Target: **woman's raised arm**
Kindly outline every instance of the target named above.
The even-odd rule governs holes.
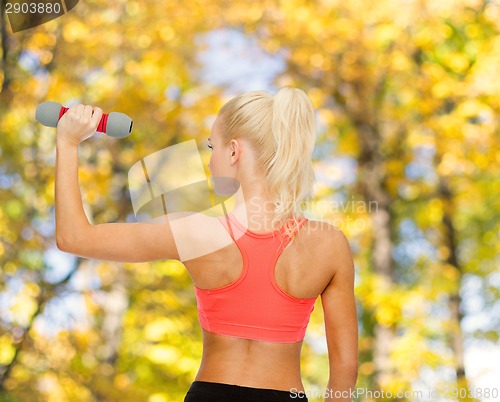
[[[78,179],[78,146],[80,142],[89,137],[89,133],[94,133],[102,113],[100,109],[89,106],[78,105],[71,108],[58,122],[56,153],[55,200],[56,230],[56,242],[59,249],[79,256],[104,260],[124,262],[144,262],[165,259],[180,259],[177,250],[172,231],[168,218],[164,217],[165,223],[154,224],[136,223],[111,223],[95,225],[90,224],[84,212]]]
[[[91,225],[84,231],[68,241],[57,240],[57,247],[62,251],[87,258],[119,262],[145,262],[171,259],[180,260],[169,224],[121,223],[106,223],[108,224]]]

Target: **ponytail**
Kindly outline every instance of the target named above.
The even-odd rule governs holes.
[[[284,222],[301,210],[301,201],[311,194],[314,180],[314,174],[311,159],[316,137],[316,129],[313,105],[307,95],[300,89],[284,87],[274,97],[272,120],[272,130],[275,146],[275,152],[270,161],[266,164],[267,180],[270,195],[272,199],[276,201],[277,220]]]
[[[297,216],[301,214],[303,200],[311,194],[315,177],[311,160],[316,138],[316,126],[313,106],[305,92],[297,88],[283,87],[274,96],[264,91],[250,91],[230,100],[221,109],[218,115],[223,115],[222,136],[225,144],[241,136],[249,140],[256,151],[257,158],[256,163],[258,168],[265,173],[267,192],[274,205],[275,217],[283,226],[290,218],[294,218],[293,226],[298,225]],[[295,230],[293,227],[287,226],[284,231],[293,238]]]

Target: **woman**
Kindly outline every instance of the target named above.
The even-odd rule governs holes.
[[[311,193],[314,177],[311,158],[316,138],[314,112],[311,102],[302,90],[286,87],[273,96],[265,91],[251,91],[232,99],[222,107],[212,128],[209,147],[213,149],[209,165],[213,177],[232,178],[240,184],[235,210],[216,218],[229,240],[226,247],[214,247],[212,252],[183,262],[193,280],[203,337],[203,354],[200,368],[185,398],[184,402],[263,401],[308,400],[300,375],[300,353],[307,325],[317,297],[321,295],[330,365],[329,381],[325,391],[313,396],[350,402],[357,377],[357,318],[353,291],[354,269],[348,241],[342,232],[329,224],[309,220],[300,215],[301,202]],[[141,223],[90,225],[83,212],[77,180],[77,144],[96,127],[102,113],[101,109],[81,105],[70,108],[59,124],[56,184],[56,221],[58,248],[89,258],[134,262],[179,258],[171,225],[154,225]],[[75,221],[78,228],[62,223]],[[206,242],[214,237],[205,235]]]

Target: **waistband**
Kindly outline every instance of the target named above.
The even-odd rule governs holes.
[[[217,393],[225,396],[240,397],[251,397],[256,399],[254,400],[264,400],[268,398],[276,398],[276,401],[283,401],[299,399],[305,402],[308,401],[306,394],[301,391],[293,392],[289,391],[261,388],[257,388],[230,384],[201,381],[194,381],[191,385],[189,391],[195,391]]]

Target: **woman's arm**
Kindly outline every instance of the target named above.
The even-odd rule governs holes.
[[[84,212],[78,179],[78,144],[94,130],[99,122],[102,112],[92,115],[92,107],[79,105],[71,108],[61,119],[58,126],[56,153],[55,202],[56,228],[56,241],[58,249],[83,257],[122,262],[143,262],[164,259],[179,259],[172,231],[167,216],[164,224],[122,223],[114,223],[95,225],[90,224]],[[69,118],[65,119],[72,109],[74,114],[69,114]]]
[[[325,327],[329,357],[330,370],[329,379],[325,396],[325,400],[346,401],[352,402],[351,389],[354,393],[358,372],[358,325],[354,291],[354,265],[348,241],[343,233],[338,228],[331,231],[331,260],[334,265],[334,275],[330,283],[322,293],[322,306],[324,311]]]

